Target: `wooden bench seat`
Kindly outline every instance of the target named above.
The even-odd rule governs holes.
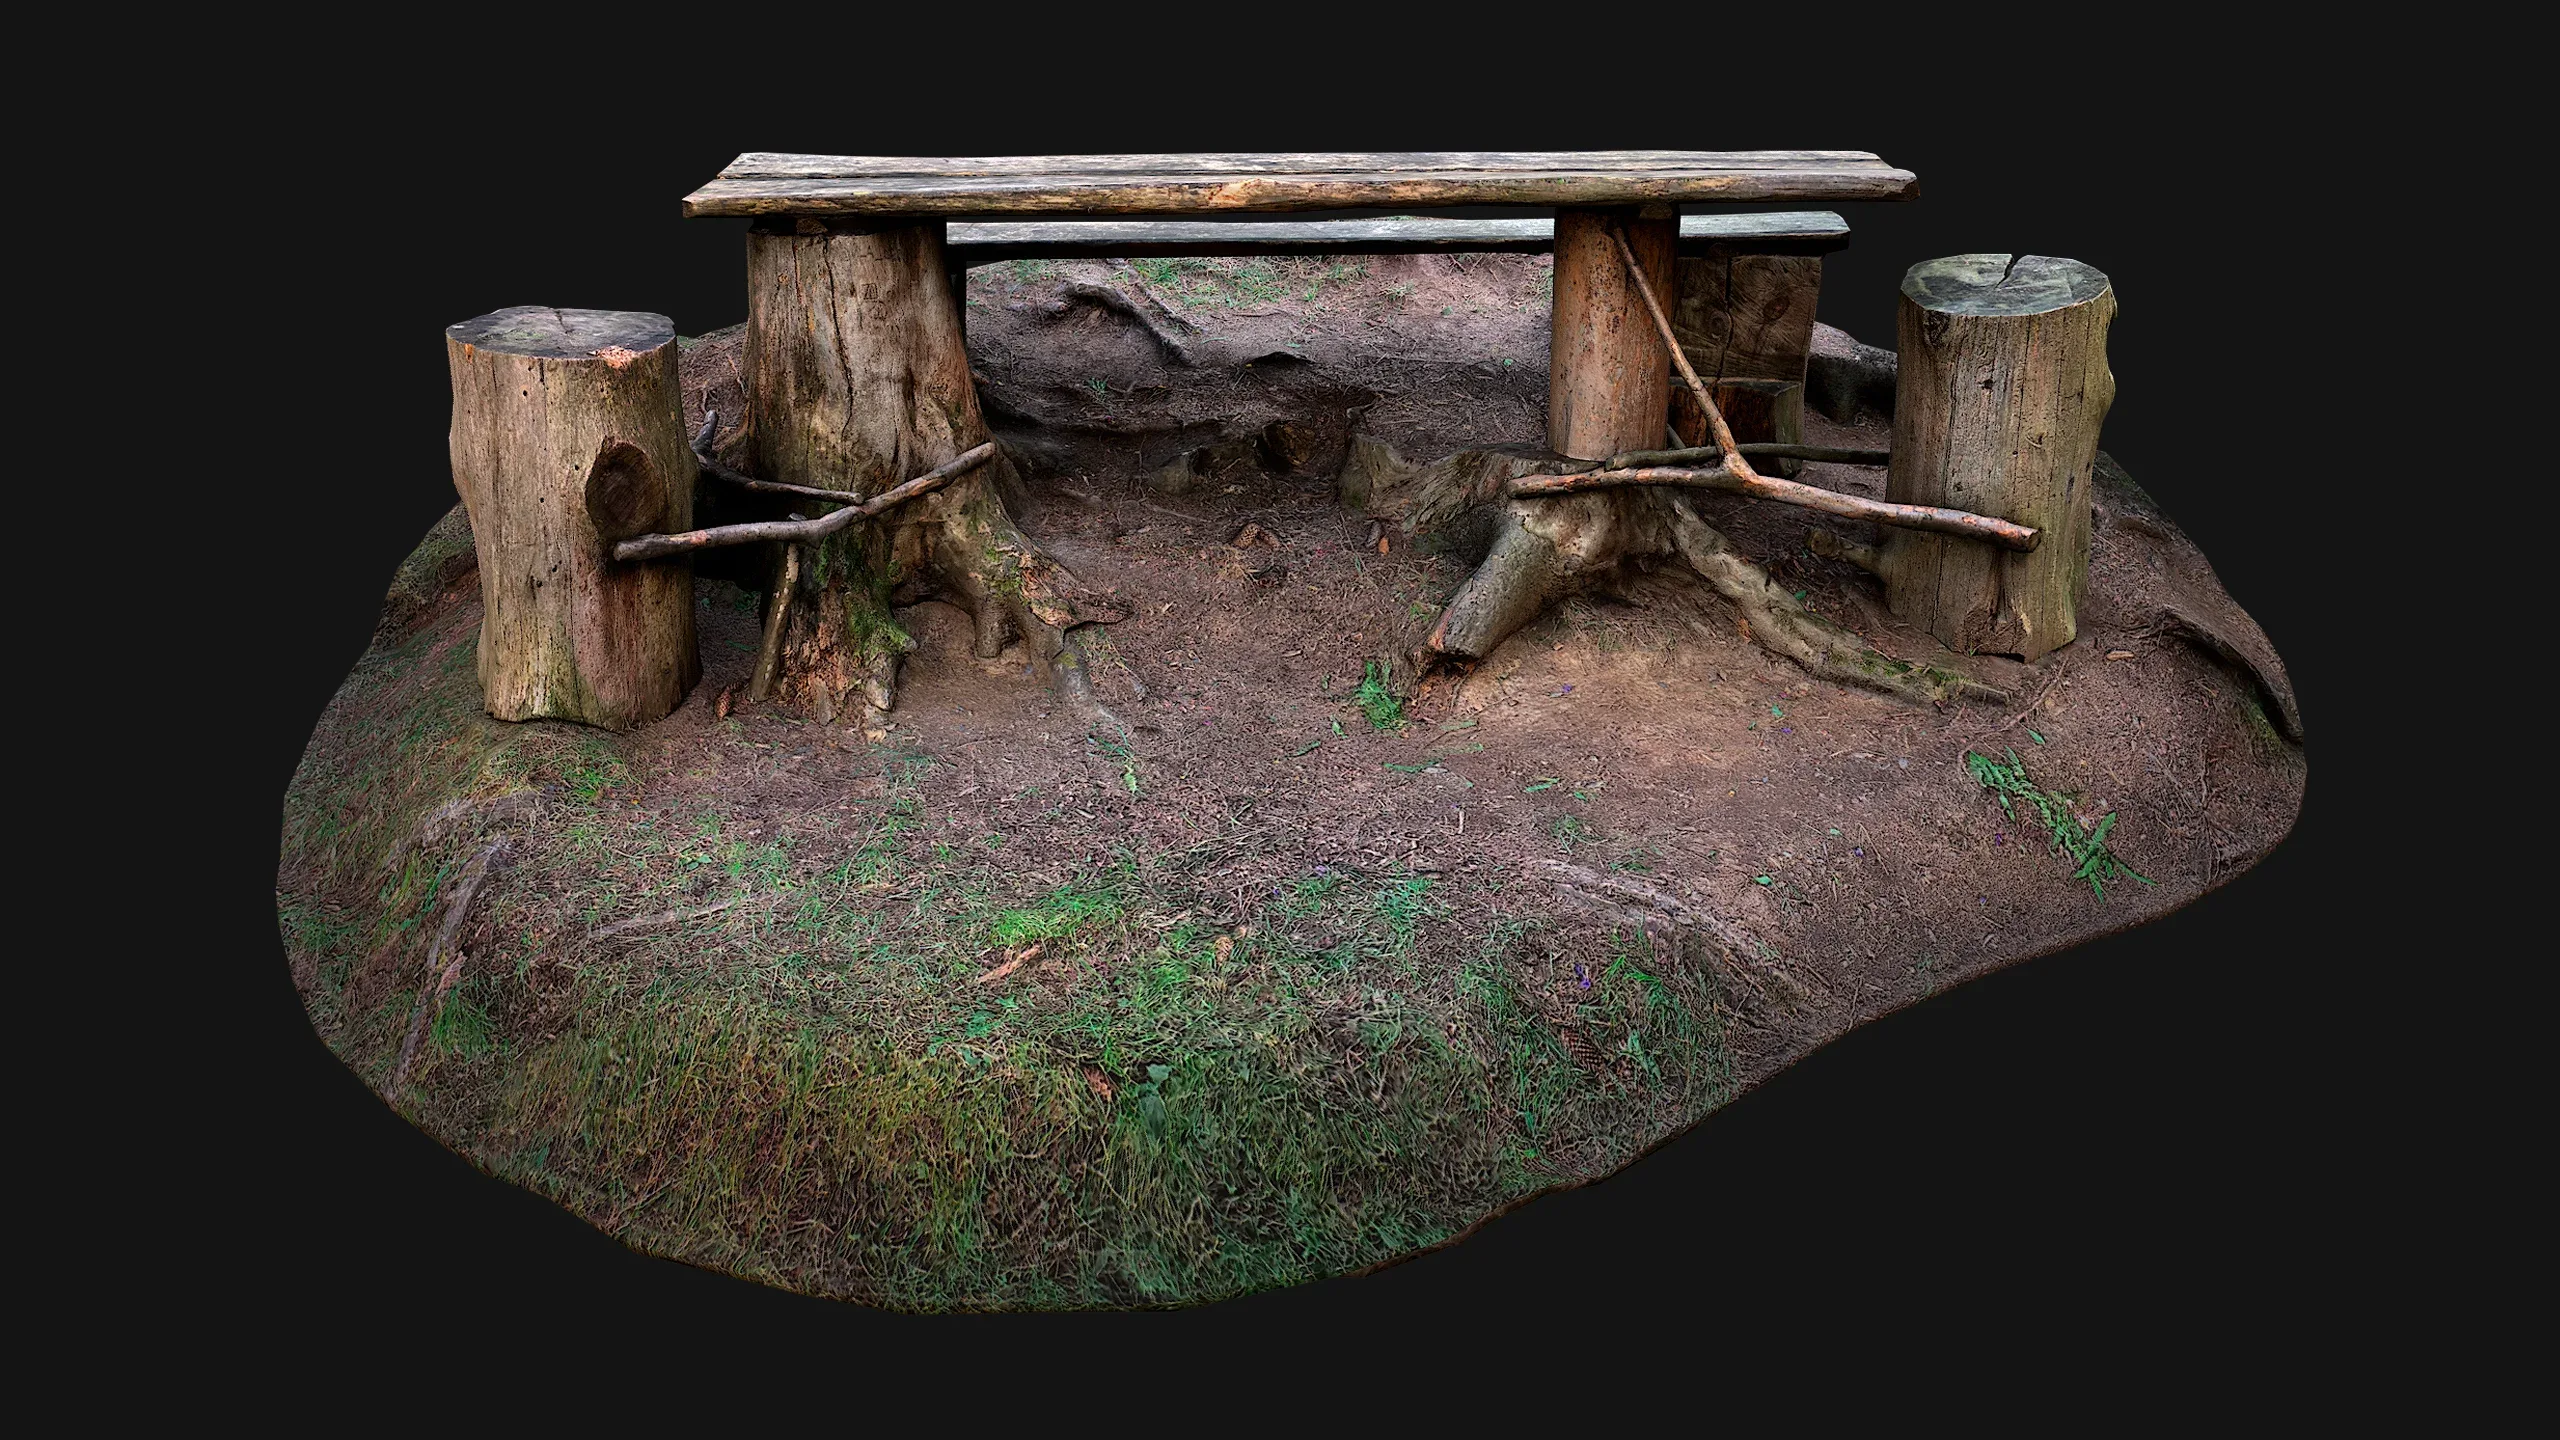
[[[775,215],[979,218],[1044,215],[1167,215],[1369,208],[1399,211],[1486,205],[1557,207],[1907,200],[1917,195],[1917,178],[1864,151],[1609,151],[1605,152],[1403,152],[893,157],[744,153],[683,202],[687,217]]]
[[[1546,219],[1394,218],[1293,222],[1230,222],[1197,220],[960,222],[948,224],[946,242],[954,269],[1018,259],[1064,260],[1121,257],[1212,257],[1504,252],[1541,254],[1553,247],[1554,221]],[[1847,222],[1830,211],[1768,214],[1685,216],[1678,227],[1678,250],[1682,256],[1701,255],[1718,246],[1750,254],[1819,255],[1845,247],[1851,239]]]

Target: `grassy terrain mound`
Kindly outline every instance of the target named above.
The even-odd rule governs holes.
[[[491,1172],[538,1190],[640,1248],[804,1290],[923,1310],[1192,1302],[1371,1267],[1445,1240],[1527,1194],[1612,1170],[1729,1097],[1734,1082],[1713,982],[1631,929],[1558,930],[1502,884],[1321,864],[1240,903],[1201,882],[1205,867],[1250,837],[1166,853],[1123,847],[1053,883],[1034,875],[996,834],[955,846],[924,823],[934,757],[888,746],[855,759],[858,797],[821,814],[747,814],[711,789],[653,805],[632,797],[681,791],[682,750],[559,724],[502,725],[480,714],[472,661],[478,606],[470,601],[367,655],[327,714],[289,793],[279,915],[314,1024],[344,1061],[412,1119]],[[459,933],[461,980],[430,1008],[440,902],[473,854],[503,834],[509,859]],[[400,1085],[388,1085],[402,1035],[432,1007],[426,1043]],[[756,754],[738,721],[720,721],[708,742]],[[665,921],[616,932],[607,922],[631,914]]]

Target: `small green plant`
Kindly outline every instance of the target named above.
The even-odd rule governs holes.
[[[1031,906],[1005,911],[996,918],[989,937],[997,945],[1010,948],[1033,942],[1062,938],[1092,925],[1116,922],[1124,912],[1119,893],[1110,889],[1082,889],[1072,885],[1061,887]]]
[[[1978,783],[1995,793],[2007,814],[2017,816],[2017,802],[2024,802],[2051,835],[2054,851],[2078,862],[2073,878],[2088,881],[2096,895],[2103,900],[2105,881],[2122,876],[2146,885],[2154,883],[2128,868],[2112,853],[2105,842],[2118,816],[2111,811],[2085,830],[2068,795],[2044,790],[2031,782],[2015,749],[2009,748],[2004,763],[1968,751],[1964,758],[1967,770]]]
[[[1591,833],[1590,828],[1578,817],[1568,815],[1559,817],[1549,826],[1551,836],[1564,851],[1571,852],[1576,845],[1588,839]]]
[[[630,778],[628,769],[615,754],[590,741],[582,747],[576,758],[563,765],[562,774],[564,785],[581,803],[593,804],[604,790],[620,785]]]
[[[1351,698],[1362,712],[1373,730],[1400,730],[1406,722],[1401,700],[1388,688],[1384,669],[1377,661],[1371,660],[1365,664],[1363,679]]]
[[[1136,771],[1133,751],[1124,744],[1097,736],[1092,740],[1109,757],[1120,762],[1122,782],[1132,796],[1141,793],[1141,784]]]

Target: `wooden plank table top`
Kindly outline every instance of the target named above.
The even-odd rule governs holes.
[[[1554,221],[1544,218],[1395,218],[1284,222],[1208,220],[1105,220],[956,222],[948,225],[947,244],[956,264],[971,266],[1013,259],[1059,259],[1113,256],[1243,256],[1309,254],[1544,252],[1553,246]],[[1822,254],[1847,246],[1850,226],[1835,212],[1815,211],[1771,214],[1706,214],[1681,217],[1678,235],[1680,253],[1697,253],[1719,245],[1738,246],[1758,254]]]
[[[1639,151],[1591,152],[1277,153],[937,158],[811,156],[754,152],[743,154],[683,202],[687,217],[782,215],[911,217],[1201,214],[1369,207],[1408,209],[1480,205],[1569,206],[1915,199],[1917,178],[1864,151]]]

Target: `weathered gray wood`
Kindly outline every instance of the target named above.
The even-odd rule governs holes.
[[[826,213],[919,216],[1042,214],[1152,214],[1457,205],[1609,206],[1643,203],[1898,200],[1917,196],[1916,178],[1863,151],[1618,151],[1030,156],[960,158],[852,157],[744,153],[683,203],[687,217]]]
[[[1285,255],[1439,253],[1543,253],[1553,246],[1554,221],[1546,218],[1399,218],[1285,222],[1191,220],[962,222],[948,225],[948,251],[955,269],[1015,259],[1059,260],[1137,256],[1219,257]],[[1850,238],[1848,223],[1832,212],[1789,212],[1772,214],[1684,216],[1680,222],[1678,246],[1683,256],[1717,254],[1812,256],[1846,247]]]
[[[1808,403],[1825,416],[1841,424],[1853,423],[1861,407],[1890,417],[1894,408],[1896,357],[1893,351],[1865,344],[1836,329],[1817,323],[1814,329],[1806,373]]]
[[[1655,335],[1612,231],[1622,231],[1637,260],[1650,275],[1668,275],[1673,261],[1674,221],[1640,218],[1631,210],[1565,210],[1556,217],[1548,444],[1557,454],[1591,460],[1656,442],[1669,406],[1672,371],[1665,348]]]
[[[2032,553],[2014,554],[1969,541],[1896,530],[1879,547],[1880,570],[1894,612],[1957,651],[2014,654],[2031,661],[2072,639],[2088,573],[2092,479],[2101,426],[2115,391],[2104,344],[2117,304],[2105,275],[2077,261],[2036,256],[1974,254],[1923,262],[1906,273],[1899,305],[1897,387],[1886,499],[1900,503],[1945,506],[1992,515],[2037,528],[2044,538]]]
[[[690,568],[684,564],[627,565],[613,561],[607,547],[641,529],[690,523],[696,465],[682,428],[674,327],[664,315],[516,306],[447,328],[453,407],[449,441],[454,480],[471,518],[485,608],[478,644],[479,673],[489,713],[503,719],[566,718],[620,731],[661,717],[673,710],[699,676]]]

